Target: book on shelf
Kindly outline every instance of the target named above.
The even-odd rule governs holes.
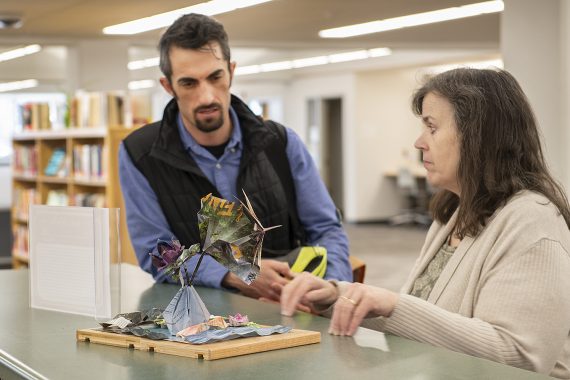
[[[19,175],[34,176],[38,173],[37,164],[38,160],[37,149],[34,145],[15,145],[13,151],[13,165],[14,173]]]
[[[47,196],[46,205],[57,206],[67,206],[69,205],[69,201],[67,193],[65,190],[49,190]]]
[[[119,91],[115,92],[92,92],[78,91],[69,104],[69,123],[71,127],[79,128],[109,126],[124,126],[129,124],[126,115],[128,110],[126,108],[127,102],[125,101],[126,95]]]
[[[20,117],[23,130],[47,130],[51,129],[50,112],[49,103],[41,103],[33,102],[31,103],[27,103],[20,105]]]
[[[79,193],[74,195],[74,205],[78,206],[87,207],[93,207],[102,208],[106,207],[106,199],[104,194],[100,193]]]
[[[66,152],[64,148],[56,148],[53,152],[44,171],[44,175],[49,176],[53,176],[64,177],[67,175],[66,166]]]
[[[14,217],[27,222],[28,218],[29,206],[37,203],[37,195],[38,193],[35,188],[28,188],[16,187],[13,192],[14,206]]]
[[[28,243],[29,231],[28,227],[23,225],[19,225],[14,228],[13,233],[13,240],[12,251],[14,256],[24,257],[28,257],[29,255]]]
[[[101,144],[79,144],[73,147],[73,165],[74,177],[78,179],[103,181],[106,177],[105,162],[105,156],[106,148]]]

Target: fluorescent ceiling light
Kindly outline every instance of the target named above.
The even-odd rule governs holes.
[[[252,6],[267,2],[272,0],[212,0],[207,2],[198,4],[192,6],[139,19],[119,24],[106,27],[102,30],[104,34],[110,34],[131,35],[165,27],[171,25],[176,19],[185,14],[192,13],[197,13],[211,16],[228,12],[238,9]]]
[[[326,56],[319,56],[283,61],[274,62],[257,65],[239,66],[235,69],[235,75],[249,75],[258,73],[285,70],[299,68],[322,65],[332,63],[348,62],[349,61],[386,56],[391,54],[390,48],[373,48],[375,49],[363,50],[334,54]],[[155,57],[147,59],[129,62],[127,67],[131,70],[135,70],[159,65],[159,57]]]
[[[245,75],[256,74],[261,72],[261,69],[259,65],[249,65],[251,66],[236,67],[235,71],[234,72],[235,75]]]
[[[30,79],[26,80],[0,83],[0,92],[6,92],[13,91],[30,88],[37,87],[38,85],[38,81],[34,79]]]
[[[259,73],[292,69],[306,67],[322,65],[333,63],[345,62],[364,59],[384,56],[392,54],[390,48],[374,48],[376,49],[362,50],[335,54],[324,56],[318,56],[287,61],[274,62],[265,64],[245,66],[236,68],[234,74],[237,76],[255,74]]]
[[[154,67],[159,65],[159,57],[154,57],[152,58],[145,59],[141,60],[131,61],[128,64],[128,69],[131,70],[135,70],[142,69],[150,67]]]
[[[329,61],[332,63],[349,62],[347,61],[359,60],[368,58],[368,52],[365,50],[359,50],[361,51],[356,51],[344,53],[329,55]]]
[[[37,44],[32,44],[34,45],[29,45],[22,48],[15,49],[0,53],[0,62],[18,58],[39,52],[41,50],[41,46]]]
[[[504,10],[504,5],[503,1],[498,0],[494,1],[489,1],[467,5],[416,14],[364,23],[335,28],[323,30],[319,31],[319,36],[323,38],[343,38],[392,30],[415,26],[463,18],[476,16],[484,14],[500,12]]]
[[[282,61],[278,62],[275,62],[263,64],[259,65],[262,72],[267,72],[285,70],[293,68],[293,63],[290,61]]]
[[[150,88],[154,87],[156,81],[148,79],[146,80],[130,81],[128,84],[128,89],[131,90],[136,90]]]
[[[294,68],[298,68],[307,67],[326,64],[329,63],[329,58],[326,56],[315,56],[317,57],[312,57],[300,59],[296,59],[292,61],[292,64]]]
[[[387,56],[391,54],[391,50],[388,48],[377,48],[373,49],[369,49],[368,52],[369,56],[372,57],[380,57]]]

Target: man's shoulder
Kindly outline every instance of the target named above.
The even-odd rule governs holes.
[[[288,137],[288,129],[283,125],[275,121],[271,120],[266,120],[263,122],[266,128],[272,133],[276,135],[283,144],[285,146],[287,145]]]
[[[124,140],[125,147],[133,160],[137,160],[141,156],[149,152],[160,131],[160,121],[158,121],[139,128],[130,133]]]

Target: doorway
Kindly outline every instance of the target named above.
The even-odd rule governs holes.
[[[330,194],[333,201],[338,209],[343,212],[343,168],[342,141],[342,98],[314,98],[308,100],[308,134],[307,138],[309,150],[315,161],[322,179]]]

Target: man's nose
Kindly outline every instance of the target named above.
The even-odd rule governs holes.
[[[200,86],[199,91],[199,100],[200,104],[204,105],[208,105],[214,102],[215,98],[214,94],[214,90],[213,86],[208,83],[204,83]]]

